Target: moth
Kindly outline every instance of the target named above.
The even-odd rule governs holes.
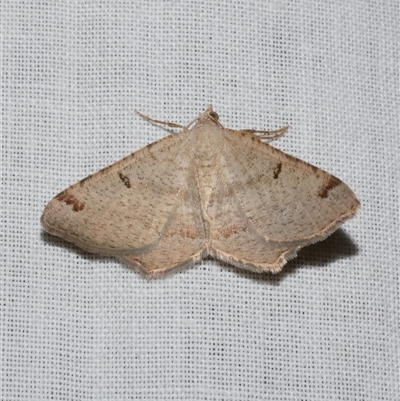
[[[60,193],[47,205],[41,218],[42,225],[47,232],[60,237],[90,252],[114,256],[140,268],[148,276],[160,274],[173,269],[192,266],[208,255],[238,267],[257,272],[279,272],[289,259],[294,258],[300,248],[324,239],[338,228],[342,223],[356,214],[360,204],[352,190],[333,175],[279,150],[266,143],[284,134],[288,127],[273,131],[239,130],[228,129],[221,125],[218,115],[210,106],[187,126],[151,119],[138,113],[149,121],[181,129],[180,131],[154,142],[71,186]]]

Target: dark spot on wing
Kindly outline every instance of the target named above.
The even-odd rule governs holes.
[[[75,201],[73,205],[73,211],[77,212],[83,210],[85,206],[85,204],[83,202]]]
[[[282,164],[281,162],[277,164],[273,172],[273,178],[276,179],[278,178],[280,173],[281,173],[282,168]]]
[[[55,198],[61,202],[65,202],[68,205],[73,205],[72,210],[76,212],[78,212],[84,209],[86,205],[82,202],[81,202],[76,198],[72,195],[68,194],[65,190],[55,197]]]
[[[131,186],[130,179],[126,176],[121,173],[118,173],[119,177],[124,184],[127,188],[131,188]]]
[[[328,194],[329,191],[339,185],[341,182],[340,180],[332,175],[329,175],[329,176],[326,180],[323,185],[319,190],[317,194],[320,198],[327,198]]]

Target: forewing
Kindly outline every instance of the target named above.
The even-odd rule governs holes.
[[[180,192],[186,187],[190,161],[190,151],[187,130],[162,139],[139,150],[123,159],[71,186],[55,197],[48,205],[42,214],[42,223],[46,231],[59,236],[91,252],[112,255],[128,254],[133,251],[139,252],[148,250],[159,240],[178,206]]]
[[[226,130],[224,134],[226,139],[221,163],[226,181],[225,188],[217,188],[214,192],[212,205],[209,211],[215,229],[212,234],[212,245],[215,255],[234,264],[256,270],[267,270],[278,271],[289,258],[295,256],[297,250],[301,247],[324,238],[336,229],[340,223],[354,215],[359,207],[359,202],[349,187],[332,175],[265,144],[252,134]],[[231,214],[230,220],[225,217],[227,212]],[[229,236],[224,239],[223,231]],[[231,210],[226,211],[229,202]]]

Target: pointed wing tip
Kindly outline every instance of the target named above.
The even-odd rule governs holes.
[[[43,211],[40,218],[40,222],[43,229],[47,232],[51,234],[52,228],[52,227],[49,220],[49,215],[51,211],[51,202],[49,202]]]

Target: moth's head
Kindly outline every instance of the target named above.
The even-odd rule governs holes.
[[[220,125],[218,121],[219,119],[219,117],[217,113],[213,110],[212,105],[209,105],[205,111],[199,116],[197,120],[197,124],[211,123],[209,122],[211,122],[215,124]]]

